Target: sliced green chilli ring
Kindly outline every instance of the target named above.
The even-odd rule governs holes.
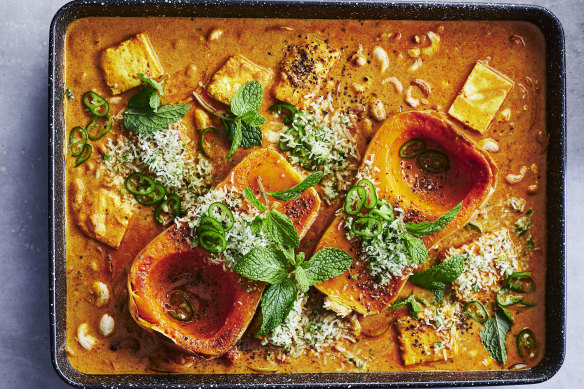
[[[465,303],[464,308],[465,313],[472,319],[476,321],[481,324],[485,323],[488,320],[489,316],[487,311],[483,304],[479,301],[473,300],[474,301],[469,301]]]
[[[269,108],[270,113],[271,112],[275,112],[281,115],[283,114],[281,110],[288,110],[290,113],[290,115],[284,115],[284,118],[283,123],[286,124],[291,124],[294,120],[294,118],[298,111],[294,106],[288,103],[282,102],[278,102],[274,104]]]
[[[532,358],[536,356],[535,355],[537,350],[537,340],[535,334],[529,328],[525,328],[521,330],[517,336],[517,345],[518,353],[521,358],[524,358],[526,355]],[[526,354],[526,351],[529,351],[529,354]]]
[[[375,187],[373,183],[368,179],[363,178],[359,181],[357,185],[360,186],[364,187],[366,191],[366,200],[363,206],[367,209],[372,209],[376,206],[377,202],[377,196]]]
[[[205,145],[205,136],[208,131],[216,132],[216,129],[213,127],[208,127],[204,129],[203,129],[201,133],[201,140],[200,138],[202,153],[207,157],[209,157],[209,155],[206,150]]]
[[[350,189],[346,195],[344,209],[347,214],[353,216],[359,214],[362,209],[364,205],[366,200],[367,194],[365,190],[362,186],[355,186]]]
[[[161,185],[155,182],[154,190],[146,195],[134,195],[135,199],[142,205],[150,206],[155,205],[162,201],[166,195],[166,189]]]
[[[514,291],[513,291],[508,288],[503,288],[497,293],[496,298],[497,302],[499,305],[504,307],[513,305],[519,303],[523,303],[523,296],[515,294],[514,295]]]
[[[130,193],[134,195],[143,196],[147,195],[151,193],[155,190],[156,184],[154,180],[148,176],[139,172],[134,172],[127,177],[125,181],[125,187]]]
[[[99,117],[103,117],[107,115],[109,111],[109,105],[106,99],[105,99],[96,93],[92,91],[88,91],[83,95],[82,100],[83,105],[89,110],[92,115]],[[103,109],[99,109],[103,107]]]
[[[168,314],[175,319],[181,321],[186,322],[192,320],[194,315],[194,311],[192,306],[188,299],[184,294],[177,292],[173,292],[170,296],[169,303],[178,308],[173,310],[168,310]]]
[[[89,139],[95,141],[100,139],[108,133],[111,129],[113,125],[113,118],[109,115],[105,115],[103,116],[97,116],[91,119],[91,121],[87,124],[86,129],[87,134]],[[96,130],[93,129],[96,128]]]
[[[233,227],[234,221],[234,217],[232,211],[224,204],[220,202],[215,202],[210,205],[208,209],[208,215],[213,218],[219,221],[223,227],[225,231],[229,230]]]
[[[209,230],[217,232],[221,234],[221,235],[225,235],[225,230],[221,222],[220,222],[216,219],[215,218],[210,216],[204,215],[201,219],[198,229],[198,233]]]
[[[504,307],[500,306],[498,308],[500,312],[504,314],[507,318],[511,324],[514,324],[514,319],[510,312]]]
[[[438,173],[443,172],[449,169],[449,162],[448,157],[444,154],[438,151],[433,150],[429,150],[420,153],[417,157],[416,161],[420,169],[429,172],[434,173]]]
[[[535,291],[536,287],[535,283],[529,275],[533,272],[529,271],[524,272],[517,272],[510,275],[507,279],[507,284],[510,289],[520,293],[531,293]]]
[[[68,140],[68,144],[70,155],[74,157],[79,157],[83,153],[85,146],[87,142],[87,133],[85,129],[80,126],[76,126],[70,131]]]
[[[425,142],[419,139],[411,139],[402,145],[399,150],[399,156],[402,158],[409,159],[417,157],[421,153],[426,150],[426,146]]]
[[[174,218],[179,216],[180,214],[181,200],[179,196],[175,194],[169,194],[166,199],[159,203],[155,209],[154,214],[154,220],[160,224],[165,224],[170,221]],[[163,213],[167,213],[169,215],[168,219],[163,219]]]
[[[222,252],[226,249],[226,241],[224,236],[217,231],[209,230],[205,230],[199,234],[198,240],[201,247],[205,250],[209,252],[214,254],[218,254]]]
[[[293,127],[287,130],[284,134],[288,139],[288,137],[292,137],[297,144],[299,140],[299,133],[297,129]],[[288,152],[292,150],[293,150],[293,148],[288,146],[287,143],[289,141],[281,136],[280,139],[279,144],[279,148],[283,151]]]
[[[366,238],[372,238],[380,234],[382,230],[382,223],[379,219],[367,216],[356,219],[353,223],[351,227],[352,232],[361,237]]]
[[[375,217],[387,222],[392,222],[395,220],[395,216],[393,208],[391,204],[383,200],[380,201],[378,200],[376,208],[372,209],[368,214],[368,216]]]
[[[93,148],[90,144],[86,144],[84,145],[82,153],[76,158],[75,165],[73,166],[77,167],[79,166],[89,159],[92,154],[93,150]]]

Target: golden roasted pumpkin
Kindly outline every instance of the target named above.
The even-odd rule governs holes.
[[[396,115],[384,123],[369,144],[360,172],[365,173],[379,183],[377,190],[378,196],[404,209],[406,221],[417,222],[434,220],[462,201],[462,209],[449,225],[439,232],[422,238],[428,249],[447,235],[466,225],[475,212],[495,189],[497,169],[490,157],[457,131],[443,116],[435,112],[409,112]],[[394,302],[406,279],[393,279],[382,286],[371,276],[366,263],[356,259],[348,272],[315,286],[334,302],[363,314],[377,314]],[[422,171],[413,161],[400,158],[399,150],[403,144],[412,139],[422,139],[429,148],[443,152],[449,159],[449,170],[439,174]],[[345,238],[344,218],[337,216],[325,232],[317,246],[316,251],[323,247],[335,247],[348,251],[355,259],[360,249],[360,245]]]
[[[181,349],[208,358],[214,358],[222,355],[232,348],[245,331],[254,315],[266,284],[246,279],[219,264],[211,264],[208,260],[210,254],[199,247],[190,248],[190,229],[186,226],[173,225],[147,245],[136,257],[131,267],[128,282],[130,313],[139,325]],[[257,177],[261,177],[265,191],[277,191],[293,186],[302,180],[302,176],[282,157],[275,151],[264,149],[252,153],[236,166],[225,180],[217,187],[242,192],[246,185],[254,190],[258,188]],[[272,199],[271,206],[290,216],[301,237],[307,232],[317,215],[320,205],[320,200],[315,190],[311,188],[303,193],[298,199],[285,202]],[[178,315],[172,306],[177,305],[186,293],[191,304],[188,317]],[[170,302],[174,296],[178,299],[178,303]]]

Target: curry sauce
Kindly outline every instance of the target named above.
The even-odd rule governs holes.
[[[71,364],[81,372],[93,374],[160,373],[241,373],[369,371],[373,372],[508,369],[536,366],[545,353],[546,192],[545,46],[542,34],[533,24],[521,22],[264,19],[165,18],[91,18],[78,19],[69,26],[66,36],[65,86],[76,97],[65,100],[67,133],[77,125],[85,126],[91,118],[79,100],[90,89],[107,99],[113,127],[105,137],[92,142],[93,152],[88,160],[76,167],[74,158],[67,154],[67,351]],[[416,271],[428,269],[462,246],[470,250],[490,233],[503,234],[513,249],[513,259],[519,264],[515,271],[528,271],[537,288],[528,297],[531,307],[517,304],[506,307],[514,321],[506,338],[507,362],[497,363],[482,344],[479,333],[483,326],[460,309],[444,309],[456,332],[456,345],[444,352],[441,340],[408,333],[412,319],[405,307],[368,316],[353,314],[340,319],[351,337],[319,349],[309,348],[294,356],[263,338],[256,338],[258,314],[235,349],[220,358],[206,360],[175,348],[140,327],[132,318],[128,304],[128,272],[137,254],[166,228],[154,221],[152,207],[139,204],[128,205],[123,180],[104,179],[104,166],[111,164],[112,145],[125,140],[129,131],[123,128],[124,111],[136,90],[117,83],[115,88],[104,75],[103,52],[141,33],[153,48],[153,70],[164,87],[163,104],[191,104],[178,130],[197,162],[204,158],[211,173],[205,176],[205,191],[229,178],[230,170],[258,147],[240,148],[228,159],[231,142],[225,135],[221,120],[207,113],[192,93],[203,93],[212,106],[222,109],[245,80],[256,80],[264,87],[260,113],[268,119],[262,127],[262,147],[279,151],[298,171],[307,172],[301,160],[279,147],[284,117],[268,110],[276,101],[289,99],[298,110],[306,110],[318,96],[327,107],[323,117],[338,108],[354,119],[348,126],[352,152],[343,168],[333,172],[334,190],[316,186],[322,201],[318,215],[299,247],[309,257],[343,203],[370,141],[385,121],[404,111],[438,112],[493,160],[498,170],[496,190],[469,223],[430,248],[427,262]],[[446,116],[478,61],[512,85],[495,110],[486,131],[460,119],[474,108]],[[401,180],[409,185],[413,197],[440,204],[441,214],[456,205],[466,192],[465,161],[452,154],[446,174],[429,174],[409,158],[400,161]],[[192,324],[200,334],[211,333],[228,313],[218,304],[216,279],[218,270],[191,272],[183,260],[160,271],[159,283],[188,279],[195,293],[205,295],[204,303],[214,320],[204,317]],[[517,334],[527,326],[534,333],[538,347],[529,355],[518,355]],[[422,363],[406,358],[403,345],[433,342],[422,351],[434,354]],[[407,282],[399,295],[405,299],[413,293],[428,303],[433,301],[432,291]],[[484,295],[472,290],[484,304],[492,317],[496,308],[494,288]],[[232,85],[217,84],[216,92],[206,88],[220,72],[229,75]],[[201,155],[201,130],[212,126],[218,130],[207,132],[207,157]],[[312,287],[307,299],[321,305],[324,297]],[[282,82],[303,78],[302,87],[285,89]],[[431,141],[425,146],[439,152],[449,152]],[[307,68],[316,67],[316,78],[305,78]],[[464,285],[447,286],[447,293],[462,290]],[[238,56],[245,58],[225,68],[226,62]],[[329,72],[320,72],[327,62],[334,62]],[[170,269],[177,270],[181,277],[163,273]],[[432,303],[422,309],[434,316]],[[281,72],[289,61],[294,71]],[[99,241],[100,234],[113,238]],[[311,48],[312,41],[324,45]],[[492,107],[481,112],[488,115]]]

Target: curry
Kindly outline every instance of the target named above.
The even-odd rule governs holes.
[[[73,367],[88,374],[362,372],[486,370],[531,368],[545,355],[546,194],[545,49],[543,36],[535,26],[522,22],[169,18],[90,18],[75,20],[67,30],[65,51],[67,204],[67,354]]]

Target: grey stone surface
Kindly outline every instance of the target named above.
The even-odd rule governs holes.
[[[48,200],[47,177],[48,117],[47,112],[48,36],[50,19],[66,0],[2,0],[0,4],[0,195],[0,306],[0,388],[63,388],[68,386],[58,378],[51,365],[49,349],[48,248]],[[568,171],[567,175],[568,275],[568,334],[566,362],[560,372],[548,382],[540,384],[537,388],[580,388],[584,379],[584,313],[581,300],[584,295],[584,263],[581,234],[584,229],[584,165],[583,110],[584,66],[584,2],[580,0],[530,0],[531,3],[546,6],[558,16],[566,32],[568,87]]]

